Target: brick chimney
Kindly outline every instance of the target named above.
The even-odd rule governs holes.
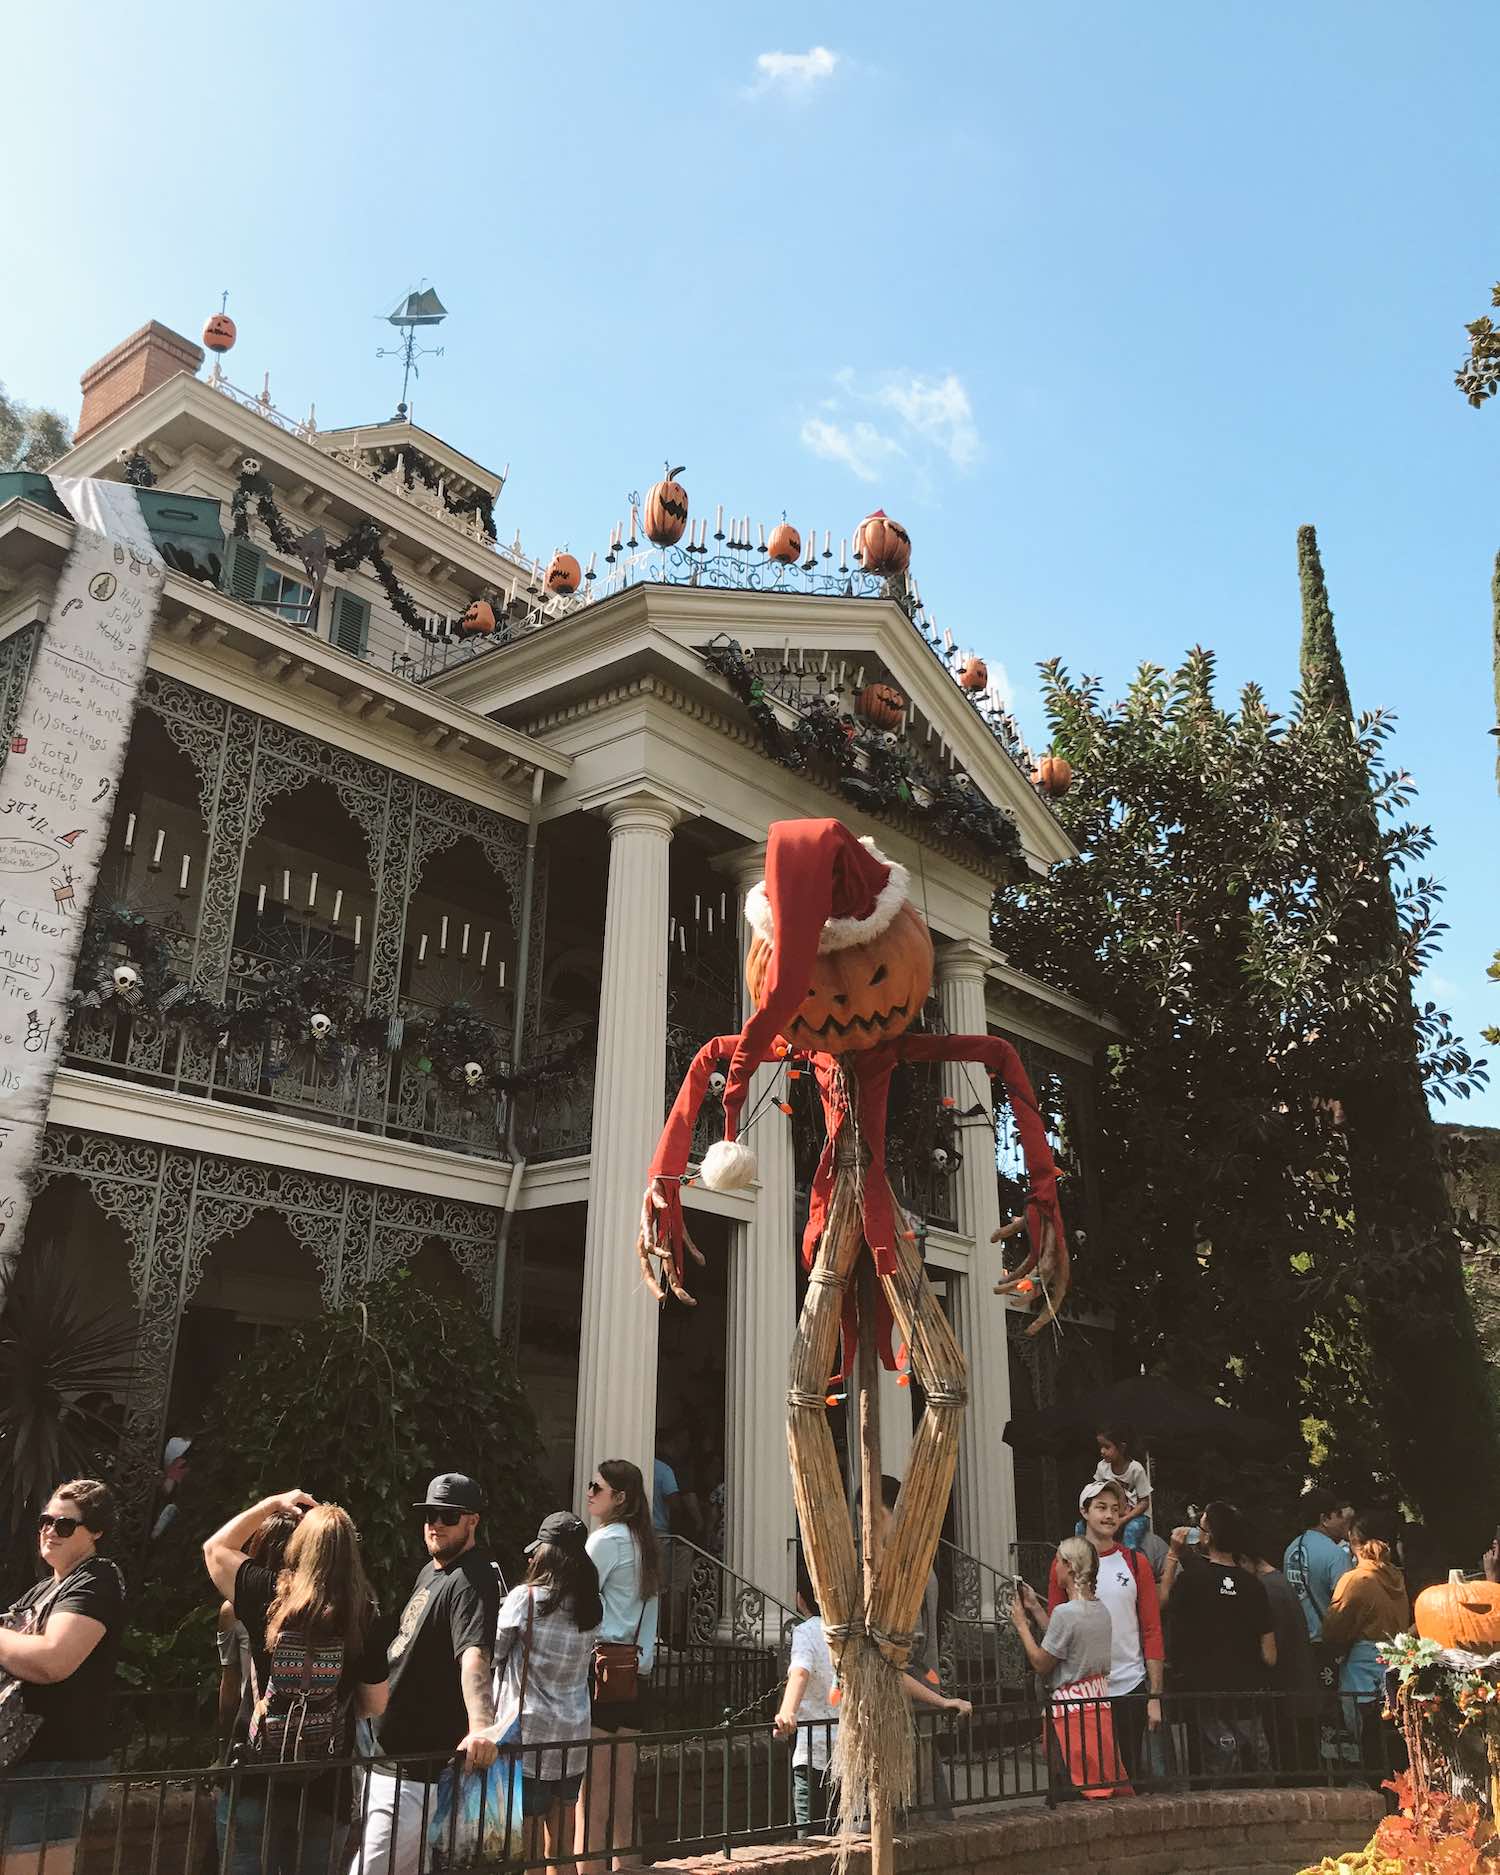
[[[131,335],[85,371],[81,379],[83,402],[74,442],[80,442],[120,411],[178,373],[197,374],[206,354],[199,345],[153,320]]]

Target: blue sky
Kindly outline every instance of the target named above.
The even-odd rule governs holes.
[[[1296,525],[1317,524],[1355,700],[1399,710],[1398,757],[1420,781],[1452,928],[1434,985],[1471,1037],[1500,1011],[1483,969],[1500,938],[1488,648],[1500,410],[1471,413],[1450,385],[1464,333],[1500,272],[1491,8],[1458,4],[1019,5],[722,7],[285,5],[211,11],[160,0],[148,7],[11,8],[5,113],[7,290],[0,297],[0,375],[14,392],[76,414],[79,371],[149,316],[194,334],[225,286],[241,333],[230,375],[329,427],[389,415],[399,384],[374,317],[425,276],[453,313],[413,396],[418,420],[491,465],[513,464],[500,519],[533,549],[602,547],[627,491],[680,462],[695,502],[847,533],[876,504],[908,524],[923,592],[940,624],[1005,668],[1032,739],[1041,734],[1033,665],[1051,653],[1120,687],[1142,657],[1170,664],[1197,640],[1218,650],[1226,691],[1254,676],[1280,701],[1296,679]],[[1500,1123],[1500,1089],[1459,1113]]]

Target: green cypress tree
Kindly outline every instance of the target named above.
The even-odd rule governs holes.
[[[1373,1361],[1375,1402],[1396,1476],[1455,1561],[1473,1561],[1494,1528],[1490,1481],[1500,1474],[1500,1454],[1481,1354],[1463,1281],[1459,1241],[1422,1074],[1422,1023],[1412,997],[1411,980],[1421,945],[1403,926],[1376,803],[1368,780],[1350,786],[1343,804],[1346,851],[1332,862],[1348,871],[1349,890],[1338,936],[1345,972],[1389,975],[1390,989],[1373,1005],[1385,1018],[1371,1023],[1368,1004],[1337,1047],[1347,1132],[1350,1186],[1360,1253],[1365,1325]],[[1303,526],[1297,537],[1302,600],[1303,711],[1324,714],[1330,735],[1353,734],[1352,710],[1314,530]]]

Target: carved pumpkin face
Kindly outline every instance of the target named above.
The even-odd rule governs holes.
[[[962,688],[971,693],[981,692],[986,688],[988,681],[988,673],[986,663],[978,657],[972,657],[964,663],[959,672],[958,680]]]
[[[486,601],[478,600],[469,606],[459,622],[460,631],[470,634],[490,634],[495,630],[496,622],[492,608]]]
[[[556,595],[567,596],[576,592],[581,582],[581,569],[578,560],[569,553],[559,552],[554,554],[548,566],[545,577],[545,587],[548,592]]]
[[[774,528],[768,542],[767,551],[770,559],[783,564],[793,564],[800,558],[802,546],[799,530],[784,521]]]
[[[210,316],[202,330],[202,342],[206,349],[218,353],[224,353],[233,347],[237,336],[237,329],[233,320],[224,312]]]
[[[1071,765],[1064,757],[1049,753],[1039,760],[1033,774],[1033,783],[1045,793],[1055,798],[1066,794],[1071,786],[1073,777]]]
[[[883,729],[894,729],[902,722],[906,706],[906,700],[903,694],[893,686],[885,683],[875,683],[863,687],[856,700],[856,711],[866,722]]]
[[[1416,1631],[1420,1637],[1437,1641],[1442,1647],[1467,1651],[1484,1657],[1500,1648],[1500,1586],[1486,1581],[1464,1581],[1455,1575],[1449,1582],[1430,1586],[1417,1597],[1414,1611]]]
[[[654,484],[648,492],[644,516],[644,532],[651,543],[664,548],[676,544],[686,529],[689,513],[688,495],[683,485],[674,478],[681,470],[672,470],[664,479]]]
[[[861,523],[856,532],[854,546],[863,568],[868,573],[889,577],[904,573],[910,564],[911,540],[905,529],[878,509]]]
[[[818,954],[814,961],[811,985],[798,1011],[783,1027],[784,1039],[794,1048],[831,1056],[871,1048],[902,1033],[918,1016],[932,984],[933,945],[926,923],[915,906],[904,902],[890,926],[869,944]],[[761,1004],[772,947],[757,933],[751,941],[746,962],[746,983],[757,1005]]]

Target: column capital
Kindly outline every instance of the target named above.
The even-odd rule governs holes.
[[[991,946],[977,940],[965,938],[952,941],[938,948],[935,955],[935,974],[939,983],[965,981],[984,982],[990,970],[1007,962],[1005,955]]]
[[[734,848],[715,857],[711,862],[712,869],[733,879],[742,894],[764,879],[768,843],[763,841]]]
[[[619,831],[638,831],[671,834],[678,825],[701,814],[702,805],[664,784],[640,780],[601,789],[581,797],[579,805],[586,811],[598,811],[608,820],[612,834]]]

